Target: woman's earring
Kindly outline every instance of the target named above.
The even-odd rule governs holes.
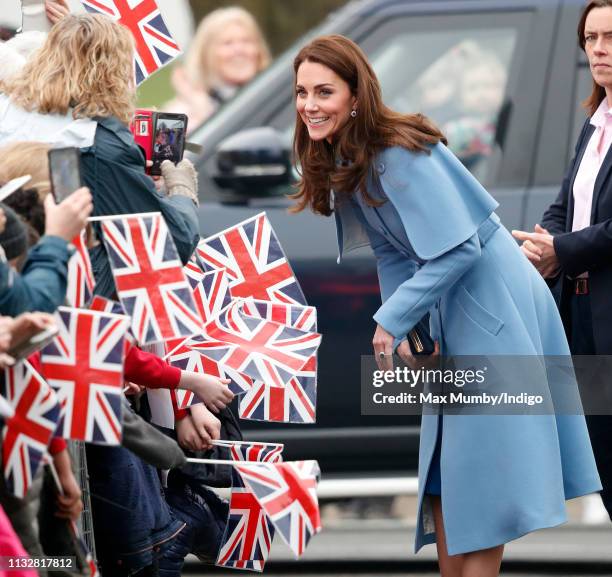
[[[353,109],[350,114],[351,117],[354,118],[357,116],[357,111],[354,109]]]

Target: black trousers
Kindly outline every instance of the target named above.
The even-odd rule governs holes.
[[[612,520],[612,415],[586,415],[586,422],[598,470],[603,488],[601,495],[605,507]],[[595,355],[595,347],[593,334],[590,295],[575,295],[571,295],[571,321],[570,348],[573,355]]]

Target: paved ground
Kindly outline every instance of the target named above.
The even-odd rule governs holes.
[[[401,522],[375,521],[360,521],[358,525],[342,524],[327,529],[312,540],[306,553],[300,561],[294,561],[291,553],[277,536],[275,540],[266,572],[275,575],[300,575],[321,577],[328,574],[337,577],[345,575],[403,575],[430,576],[435,574],[435,547],[425,547],[416,557],[412,552],[414,528]],[[583,577],[587,575],[612,575],[612,527],[588,527],[572,524],[559,528],[536,532],[509,544],[506,548],[503,574],[527,577],[550,575],[569,577]],[[186,570],[189,574],[198,575],[198,565],[190,563]]]

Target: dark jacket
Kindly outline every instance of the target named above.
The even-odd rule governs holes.
[[[0,260],[0,315],[16,316],[24,312],[36,311],[53,313],[59,305],[63,304],[66,295],[67,275],[67,266],[71,253],[66,242],[61,238],[53,236],[44,236],[38,244],[32,248],[20,274],[15,273],[6,261]]]
[[[161,212],[168,226],[182,262],[186,263],[194,250],[199,239],[196,203],[186,197],[181,196],[165,197],[157,191],[151,178],[145,174],[145,160],[129,129],[116,118],[96,118],[98,125],[93,146],[88,148],[81,149],[81,166],[83,182],[91,189],[94,206],[93,216],[155,212]],[[89,252],[96,281],[95,293],[108,298],[113,297],[115,290],[114,283],[105,249],[102,242]],[[102,239],[98,225],[94,224],[98,238]]]
[[[553,284],[553,292],[558,301],[566,329],[570,333],[569,297],[571,289],[571,279],[586,271],[589,273],[589,289],[596,354],[605,355],[612,354],[612,182],[611,178],[612,160],[612,146],[608,151],[596,179],[593,196],[590,226],[580,231],[572,232],[573,212],[574,207],[573,188],[576,175],[589,140],[594,130],[588,118],[583,127],[576,146],[575,153],[564,179],[558,197],[545,213],[541,223],[554,237],[554,246],[561,268],[561,273]]]

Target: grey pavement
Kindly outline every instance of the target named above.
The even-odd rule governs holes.
[[[275,539],[266,571],[275,575],[311,575],[319,577],[326,575],[340,576],[357,574],[363,577],[370,575],[413,575],[425,577],[435,575],[435,546],[426,546],[417,556],[412,553],[414,526],[401,521],[362,520],[337,523],[313,538],[301,560],[295,561],[291,552],[277,535]],[[557,575],[565,577],[584,577],[588,575],[612,575],[612,526],[587,526],[571,523],[557,528],[534,532],[507,545],[504,557],[505,567],[501,574],[528,577],[539,577],[545,575]],[[199,575],[197,563],[190,562],[185,574]]]
[[[436,559],[435,546],[428,546],[422,549],[417,556],[413,554],[414,526],[395,521],[363,521],[353,522],[348,526],[340,524],[333,528],[328,528],[312,539],[302,559],[306,561],[370,561],[413,562],[431,561]],[[559,563],[570,563],[581,562],[610,564],[610,575],[612,575],[612,525],[589,527],[573,524],[550,529],[534,532],[507,545],[504,557],[507,561],[534,562],[545,562],[553,560]],[[293,559],[291,551],[276,537],[271,553],[271,559],[279,561],[288,561]]]

